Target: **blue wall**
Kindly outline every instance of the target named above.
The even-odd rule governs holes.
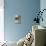
[[[37,9],[40,9],[40,0],[5,0],[5,15],[4,13],[5,17],[5,20],[4,18],[5,22],[4,24],[6,25],[4,25],[5,27],[4,31],[5,29],[5,40],[12,41],[17,41],[21,38],[23,37],[31,30],[32,26],[32,22],[34,18],[35,16],[36,18],[36,16],[35,12],[39,10]],[[21,24],[15,24],[14,16],[15,17],[17,15],[21,15]]]

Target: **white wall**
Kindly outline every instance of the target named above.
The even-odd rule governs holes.
[[[46,0],[40,0],[40,9],[46,9]]]
[[[40,7],[41,11],[44,9],[46,9],[46,0],[40,0]],[[40,24],[44,26],[46,26],[46,11],[44,11],[43,14],[42,18],[43,16],[43,23],[41,20]]]
[[[0,0],[0,42],[4,41],[4,0]]]

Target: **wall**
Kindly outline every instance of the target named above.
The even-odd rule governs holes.
[[[17,41],[21,38],[25,36],[32,28],[33,21],[34,17],[38,16],[34,13],[38,11],[39,11],[40,7],[40,0],[5,0],[4,3],[5,1],[5,8],[4,6],[5,10],[4,8],[5,12],[4,16],[5,14],[4,19],[4,25],[5,29],[4,27],[5,33],[4,31],[5,36],[5,40],[10,41]],[[21,24],[15,24],[15,22],[14,18],[16,15],[20,15],[21,17]]]
[[[4,0],[0,0],[0,42],[4,41]]]
[[[43,18],[43,23],[41,20],[40,25],[45,26],[46,26],[46,11],[44,11],[42,16]],[[40,6],[41,11],[44,9],[46,9],[46,0],[41,0],[40,3],[41,1]]]

